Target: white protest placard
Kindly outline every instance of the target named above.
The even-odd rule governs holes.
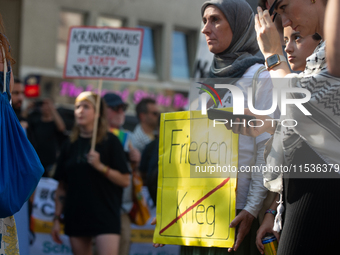
[[[52,229],[53,225],[53,221],[55,210],[55,200],[56,190],[58,186],[58,181],[51,178],[42,177],[35,191],[34,196],[32,208],[31,221],[31,228],[32,232],[30,238],[30,249],[29,253],[32,255],[42,255],[46,254],[53,255],[73,255],[72,250],[70,242],[68,237],[63,232],[63,225],[62,228],[62,233],[60,237],[62,241],[62,244],[58,244],[53,241],[51,234]]]
[[[143,35],[143,29],[133,28],[90,27],[71,27],[69,34],[67,55],[64,70],[64,78],[83,79],[99,79],[116,80],[135,81],[138,79],[139,67],[142,49]]]

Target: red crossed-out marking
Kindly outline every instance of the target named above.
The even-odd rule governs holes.
[[[160,230],[159,234],[161,234],[175,223],[180,219],[186,214],[194,208],[204,200],[207,198],[219,189],[223,187],[230,179],[230,177],[226,179],[221,183],[213,189],[210,191],[196,202],[181,214],[178,216],[173,220],[165,227],[161,230]]]

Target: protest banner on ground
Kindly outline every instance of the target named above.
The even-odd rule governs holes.
[[[54,242],[51,235],[51,231],[53,226],[53,221],[55,209],[55,204],[54,200],[56,190],[59,182],[51,178],[42,177],[38,185],[34,194],[32,214],[31,215],[31,229],[33,232],[31,236],[30,247],[30,254],[39,255],[48,254],[55,255],[59,255],[63,254],[72,255],[72,251],[70,243],[68,236],[61,234],[60,237],[63,243],[62,244],[58,244]]]
[[[67,55],[64,70],[64,78],[95,79],[121,80],[132,81],[136,81],[138,78],[139,67],[142,49],[143,35],[143,29],[133,28],[85,27],[71,27],[69,33]]]
[[[162,114],[160,130],[159,161],[159,171],[157,201],[157,223],[154,236],[154,243],[199,246],[232,247],[235,239],[235,229],[230,229],[229,224],[235,218],[236,208],[236,194],[238,155],[238,136],[227,130],[224,125],[213,125],[213,121],[209,120],[206,115],[201,115],[200,110],[190,112],[179,112]]]

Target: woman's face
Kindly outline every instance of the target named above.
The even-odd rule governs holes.
[[[305,37],[301,37],[299,32],[295,31],[290,27],[286,27],[284,30],[284,39],[286,47],[285,50],[287,53],[288,60],[292,70],[297,71],[304,71],[306,64],[306,58],[312,54],[319,42],[318,40],[314,40],[311,35]]]
[[[93,125],[95,116],[95,110],[93,104],[86,100],[82,100],[84,101],[77,102],[75,106],[75,110],[74,112],[76,124],[79,126],[82,126],[87,127]]]
[[[205,10],[203,16],[203,20],[204,26],[201,33],[205,34],[206,39],[210,52],[217,54],[222,52],[228,48],[232,40],[233,33],[227,20],[222,11],[213,5],[208,5]]]
[[[282,19],[282,23],[283,27],[291,26],[293,30],[298,31],[302,37],[306,37],[308,35],[312,35],[320,31],[319,25],[320,25],[318,13],[320,12],[317,10],[325,7],[321,1],[322,0],[318,0],[314,3],[310,0],[279,0],[276,5],[276,12],[280,15]]]

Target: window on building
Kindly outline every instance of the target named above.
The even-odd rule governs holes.
[[[56,64],[58,68],[62,69],[64,66],[66,55],[67,45],[67,41],[69,32],[69,28],[73,26],[80,26],[84,25],[84,15],[80,13],[64,11],[61,11],[59,17],[58,39],[57,43],[56,56]]]
[[[123,21],[120,19],[105,17],[99,17],[97,20],[97,26],[101,26],[114,27],[116,28],[124,26],[123,25]]]
[[[151,27],[145,26],[139,26],[140,29],[141,27],[144,31],[143,44],[142,49],[142,53],[140,65],[140,73],[148,74],[152,74],[152,75],[156,74],[156,64],[155,53],[154,40],[154,36],[155,32],[154,31]]]
[[[187,39],[187,35],[183,32],[178,31],[174,31],[172,37],[172,58],[171,73],[171,77],[177,79],[189,79],[190,75],[189,61],[188,58]]]

